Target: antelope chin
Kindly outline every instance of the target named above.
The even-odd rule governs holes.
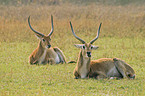
[[[88,58],[92,57],[91,56],[91,53],[90,55],[88,54],[87,53],[85,57]]]
[[[129,78],[131,79],[135,79],[135,73],[134,75]]]
[[[46,50],[47,49],[51,48],[51,44],[50,46],[46,46]]]
[[[91,58],[91,54],[90,56],[86,55],[85,58]]]

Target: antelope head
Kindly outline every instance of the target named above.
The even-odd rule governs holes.
[[[98,39],[100,31],[101,25],[102,24],[101,22],[98,30],[97,35],[93,40],[92,40],[88,43],[87,43],[79,37],[77,36],[76,35],[73,29],[71,22],[70,23],[70,24],[72,32],[76,39],[77,39],[83,44],[75,44],[75,47],[80,48],[82,52],[83,57],[91,57],[91,51],[94,50],[95,50],[100,47],[96,46],[91,45]]]
[[[51,39],[51,35],[52,35],[54,29],[53,24],[53,17],[51,14],[51,25],[52,25],[50,33],[47,35],[45,35],[33,29],[30,23],[30,15],[28,18],[28,23],[30,28],[40,40],[40,44],[41,44],[43,48],[47,48],[47,49],[51,48],[51,44],[50,43]]]

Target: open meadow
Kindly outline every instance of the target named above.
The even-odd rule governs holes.
[[[42,96],[102,96],[145,96],[145,8],[144,4],[112,5],[91,3],[87,4],[81,4],[67,3],[55,5],[49,5],[33,4],[34,3],[26,5],[24,4],[14,5],[0,5],[0,96],[37,96],[35,95]],[[74,79],[73,73],[76,63],[71,64],[39,65],[30,65],[28,62],[28,57],[37,46],[39,41],[34,34],[29,28],[27,20],[30,15],[31,17],[31,24],[33,28],[40,32],[44,34],[49,34],[51,27],[51,23],[50,18],[52,14],[54,18],[54,32],[51,38],[51,43],[53,47],[57,46],[62,50],[66,57],[67,61],[73,60],[77,61],[79,49],[75,48],[73,44],[80,44],[80,42],[73,37],[69,23],[71,21],[75,30],[76,34],[87,42],[91,40],[96,36],[99,24],[102,22],[101,32],[99,38],[93,45],[98,45],[99,49],[92,51],[92,58],[93,60],[101,58],[113,58],[115,57],[120,58],[125,61],[132,66],[136,73],[136,78],[133,80],[124,79],[120,80],[110,80],[106,79],[102,80],[90,79]]]

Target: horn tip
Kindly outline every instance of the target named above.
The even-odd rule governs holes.
[[[71,20],[70,22],[71,27],[72,25]]]
[[[28,24],[30,21],[30,15],[28,18]]]
[[[51,20],[53,26],[53,15],[51,15]]]
[[[51,18],[53,18],[53,15],[51,13]]]
[[[30,16],[27,18],[30,19]]]

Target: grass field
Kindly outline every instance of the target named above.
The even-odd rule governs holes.
[[[134,5],[132,4],[123,6],[102,5],[92,4],[84,5],[80,5],[68,3],[68,4],[46,6],[32,4],[30,5],[12,6],[8,6],[0,5],[0,66],[0,95],[3,96],[18,96],[24,96],[22,95],[30,96],[34,95],[47,96],[83,96],[91,96],[95,95],[100,96],[144,96],[145,94],[145,40],[145,6],[141,5]],[[28,16],[31,15],[31,25],[37,30],[45,34],[48,34],[50,29],[50,19],[51,13],[54,17],[54,33],[52,36],[52,46],[58,46],[64,53],[66,57],[67,61],[75,60],[76,62],[79,51],[74,45],[75,44],[81,43],[73,37],[69,24],[70,19],[71,20],[75,31],[77,35],[83,39],[88,42],[93,39],[96,35],[99,24],[100,22],[104,23],[102,25],[100,36],[98,40],[93,44],[99,46],[98,50],[92,52],[92,59],[107,58],[111,58],[115,57],[120,58],[124,60],[133,67],[136,73],[136,80],[129,80],[125,79],[121,80],[114,80],[78,79],[74,79],[73,70],[76,64],[41,65],[30,65],[28,62],[28,58],[32,51],[37,47],[38,41],[33,32],[29,29],[27,21]]]

